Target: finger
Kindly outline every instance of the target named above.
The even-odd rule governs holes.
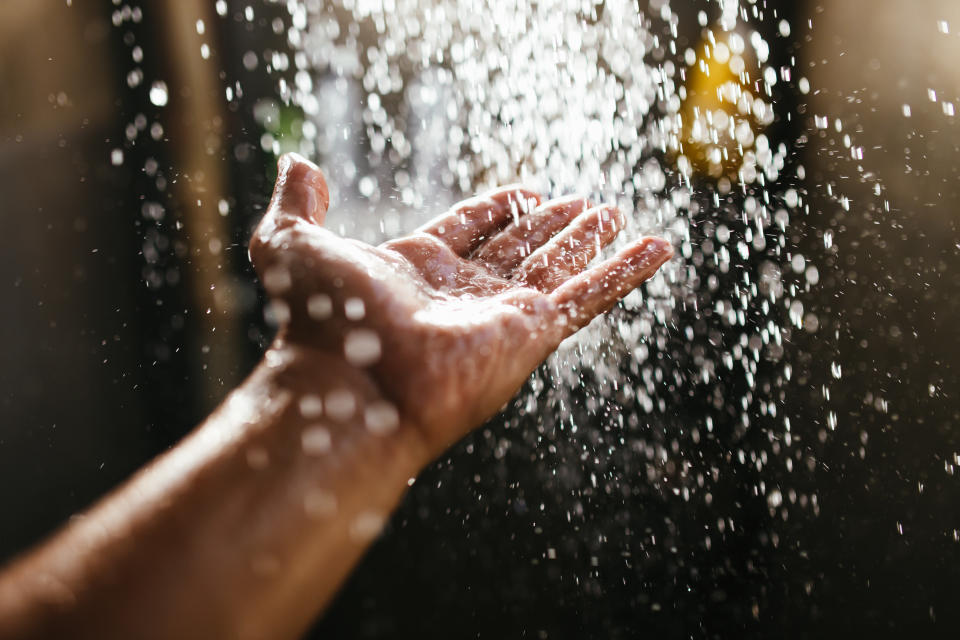
[[[485,195],[476,197],[457,204],[448,212],[429,222],[418,230],[432,235],[443,241],[460,256],[466,256],[487,238],[501,229],[509,222],[516,219],[530,211],[540,203],[541,199],[538,194],[518,186],[503,187]]]
[[[567,281],[556,289],[551,295],[555,303],[565,311],[568,317],[568,335],[587,324],[594,317],[610,309],[623,297],[653,275],[661,265],[673,255],[672,247],[665,239],[654,237],[647,237],[623,250],[613,257]]]
[[[626,223],[624,217],[616,207],[611,205],[604,205],[587,210],[582,213],[552,239],[524,260],[518,269],[516,279],[524,284],[546,292],[551,292],[572,276],[584,270],[592,259],[605,247],[611,243]]]
[[[270,205],[268,210],[279,216],[294,216],[322,225],[329,206],[329,191],[323,174],[317,166],[299,154],[287,153],[278,160],[278,175]]]
[[[550,200],[543,204],[530,214],[512,223],[480,247],[473,258],[484,264],[495,273],[503,277],[508,277],[524,259],[548,241],[591,205],[582,195]]]
[[[299,222],[319,225],[323,223],[329,204],[329,192],[323,174],[316,165],[297,154],[290,153],[281,157],[278,163],[278,175],[271,200],[266,213],[254,232],[249,245],[250,258],[259,269],[265,268],[273,253],[270,248],[278,237],[278,232]]]

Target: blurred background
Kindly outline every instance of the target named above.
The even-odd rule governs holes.
[[[827,4],[770,0],[735,4],[735,14],[769,44],[768,66],[780,75],[771,96],[777,117],[761,123],[769,146],[788,149],[776,188],[738,192],[690,132],[687,171],[665,171],[688,185],[704,213],[691,230],[689,263],[719,284],[683,292],[696,303],[680,308],[643,353],[660,363],[653,411],[638,409],[636,397],[613,393],[596,409],[602,375],[586,372],[561,418],[536,377],[507,411],[459,445],[418,480],[385,533],[312,633],[316,637],[568,638],[842,636],[850,634],[947,636],[960,621],[954,602],[960,594],[960,403],[959,399],[960,233],[957,228],[960,82],[960,4],[946,0],[911,3],[865,0]],[[338,230],[371,241],[409,228],[484,180],[445,175],[424,153],[392,164],[377,161],[378,130],[359,115],[372,112],[363,69],[323,75],[337,60],[289,36],[303,16],[323,15],[321,3],[230,2],[83,2],[6,0],[0,10],[0,330],[7,337],[0,354],[0,555],[6,559],[34,544],[187,433],[252,369],[273,333],[263,294],[247,262],[246,241],[270,196],[278,150],[309,149],[333,178]],[[780,349],[749,376],[696,385],[705,352],[742,353],[725,332],[725,308],[711,292],[739,287],[739,271],[710,270],[706,247],[750,230],[740,210],[772,192],[791,217],[783,241],[783,287],[799,288],[783,314],[799,316]],[[731,2],[640,2],[640,25],[677,47],[645,44],[661,69],[708,42]],[[353,20],[346,4],[314,23],[366,48],[382,29]],[[689,113],[719,93],[692,70],[678,77]],[[763,408],[738,406],[754,375],[771,382]],[[622,382],[649,383],[629,344],[618,367]],[[762,254],[742,255],[743,269],[772,269]],[[684,460],[707,471],[698,480]],[[631,321],[626,308],[612,322]],[[563,432],[563,419],[582,428]],[[741,428],[744,411],[756,420]]]

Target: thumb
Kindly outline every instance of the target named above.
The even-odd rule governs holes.
[[[278,163],[278,175],[272,198],[266,214],[257,226],[251,237],[248,252],[249,259],[259,271],[272,261],[273,245],[280,231],[296,225],[298,221],[319,225],[323,224],[329,204],[329,192],[324,176],[317,166],[298,154],[289,153],[282,156]]]
[[[280,157],[278,164],[278,175],[270,206],[275,215],[300,217],[320,225],[323,224],[329,205],[329,192],[323,173],[315,164],[297,153],[287,153]]]

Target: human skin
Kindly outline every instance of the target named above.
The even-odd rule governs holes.
[[[272,312],[282,322],[278,337],[254,372],[187,438],[36,549],[15,560],[0,576],[0,638],[295,638],[323,610],[421,469],[450,445],[492,415],[515,394],[522,382],[561,342],[651,276],[673,253],[665,240],[646,237],[592,268],[586,266],[622,227],[622,215],[611,206],[593,207],[580,197],[547,201],[522,188],[509,187],[463,202],[414,233],[375,247],[340,237],[322,227],[330,200],[322,173],[305,159],[289,154],[281,159],[273,199],[250,244],[250,256],[272,300]]]

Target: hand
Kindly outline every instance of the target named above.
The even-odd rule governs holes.
[[[614,206],[592,206],[582,198],[565,198],[543,202],[538,195],[520,187],[506,187],[460,203],[412,234],[375,247],[340,237],[322,227],[330,198],[322,173],[305,159],[293,154],[282,157],[273,199],[250,244],[251,258],[275,304],[282,325],[277,344],[322,352],[346,372],[364,371],[385,401],[367,422],[372,430],[415,429],[432,457],[497,411],[514,394],[527,376],[566,338],[654,274],[673,252],[664,239],[645,237],[591,269],[586,266],[623,226],[623,216]]]
[[[563,340],[654,273],[673,252],[666,241],[647,237],[591,269],[585,266],[624,226],[620,212],[609,206],[593,207],[578,197],[542,202],[536,194],[515,186],[461,203],[414,234],[375,247],[339,237],[321,227],[330,199],[321,171],[300,157],[283,156],[273,199],[250,244],[251,257],[271,297],[280,332],[264,361],[201,426],[48,542],[0,573],[0,637],[299,637],[336,590],[372,540],[414,476],[436,455],[503,405],[535,367]]]

